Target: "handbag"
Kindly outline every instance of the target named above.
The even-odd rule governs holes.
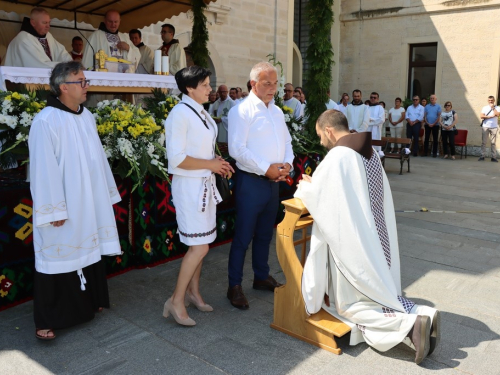
[[[453,129],[454,135],[457,136],[458,134],[458,128],[457,130],[456,125]]]
[[[222,201],[224,201],[230,198],[231,194],[228,178],[224,177],[217,173],[215,173],[216,187],[221,197]],[[200,119],[207,129],[209,128],[206,122],[194,108],[185,102],[181,102],[190,108]],[[221,157],[222,156],[216,144],[215,148],[214,153],[218,153]]]

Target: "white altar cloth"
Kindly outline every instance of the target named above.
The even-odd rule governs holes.
[[[101,72],[91,71],[85,71],[86,78],[90,80],[90,86],[128,87],[159,88],[168,89],[176,89],[177,87],[174,76],[122,73]],[[0,90],[6,91],[5,80],[15,83],[42,85],[48,85],[50,76],[51,69],[2,66],[0,68]]]

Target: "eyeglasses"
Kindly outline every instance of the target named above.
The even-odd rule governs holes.
[[[293,92],[293,90],[284,90],[284,92]]]
[[[375,96],[370,96],[370,99],[377,99],[377,97]]]
[[[90,80],[86,79],[84,80],[79,81],[63,82],[66,84],[80,84],[82,88],[84,88],[89,85],[90,85]]]
[[[451,105],[449,104],[445,104],[444,107],[451,107]]]
[[[419,99],[413,99],[413,101],[419,101]]]

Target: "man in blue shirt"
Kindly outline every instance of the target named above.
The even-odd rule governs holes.
[[[442,111],[441,107],[437,102],[437,98],[434,94],[430,96],[430,103],[425,106],[424,118],[425,130],[424,152],[423,156],[427,156],[428,152],[429,140],[431,133],[433,137],[432,151],[432,155],[434,158],[437,157],[438,142],[439,132],[439,119]]]

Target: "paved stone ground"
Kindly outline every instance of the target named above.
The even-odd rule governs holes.
[[[232,307],[226,299],[228,245],[212,249],[204,263],[202,293],[215,310],[212,314],[189,309],[190,314],[198,324],[195,328],[183,328],[162,317],[162,305],[174,287],[180,260],[150,269],[136,270],[109,280],[112,308],[100,314],[90,323],[57,332],[58,338],[51,343],[35,340],[31,301],[0,313],[0,374],[302,374],[418,374],[432,372],[442,374],[500,374],[499,360],[500,346],[500,214],[482,213],[397,213],[402,268],[402,283],[407,297],[417,302],[434,306],[442,311],[442,339],[440,347],[418,367],[413,362],[414,353],[402,344],[385,353],[379,353],[363,344],[350,348],[346,339],[339,341],[344,353],[338,356],[295,339],[270,328],[273,315],[273,293],[251,290],[252,274],[248,255],[243,286],[251,306],[248,311],[240,311]],[[412,159],[412,173],[398,176],[398,162],[388,159],[386,167],[393,191],[396,210],[417,210],[423,207],[436,210],[500,211],[498,185],[500,181],[499,166],[490,162],[478,163],[476,157],[454,161],[419,157]],[[273,247],[271,251],[271,267],[273,275],[281,282],[285,282]]]

